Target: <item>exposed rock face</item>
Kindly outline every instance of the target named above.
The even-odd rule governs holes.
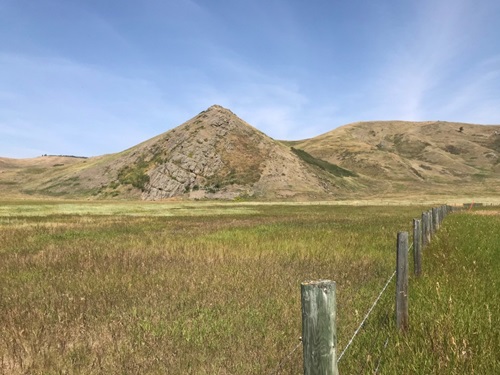
[[[149,179],[142,192],[142,198],[150,200],[161,199],[182,195],[200,198],[234,198],[240,195],[249,196],[289,196],[294,188],[301,192],[328,193],[328,189],[317,184],[317,178],[306,165],[285,146],[260,132],[223,107],[215,105],[178,127],[141,145],[141,150],[137,150],[149,166],[147,172]]]

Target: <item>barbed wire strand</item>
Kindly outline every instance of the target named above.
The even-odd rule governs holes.
[[[278,374],[278,373],[285,362],[289,360],[292,355],[299,347],[302,343],[302,338],[299,338],[299,343],[285,356],[284,356],[275,369],[270,375],[274,375]]]
[[[394,277],[396,273],[396,269],[391,276],[390,276],[382,290],[370,308],[360,324],[349,341],[348,343],[339,356],[337,360],[337,364],[341,360],[345,353],[352,343],[354,339],[357,335],[361,329],[368,318],[372,311],[387,288],[389,284]]]
[[[389,278],[379,294],[370,308],[362,321],[356,330],[346,346],[338,357],[337,362],[338,363],[344,355],[345,353],[352,343],[354,339],[357,335],[361,329],[371,313],[390,283],[396,274],[396,269],[391,276]],[[412,243],[408,250],[409,252],[412,247],[413,247],[413,243]]]
[[[361,329],[373,310],[376,305],[387,288],[389,284],[396,274],[396,269],[389,278],[381,291],[370,308],[362,321],[356,330],[346,346],[341,353],[337,359],[337,363],[339,363],[341,359],[344,355]],[[270,375],[274,375],[278,373],[282,366],[291,356],[298,348],[302,342],[302,338],[300,338],[298,344],[284,357],[282,359],[279,363],[276,368]],[[408,250],[409,252],[413,246],[413,242]],[[387,345],[387,339],[384,345],[384,349]]]

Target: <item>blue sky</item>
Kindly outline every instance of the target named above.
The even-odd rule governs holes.
[[[490,0],[120,0],[0,0],[0,156],[20,158],[46,154],[98,155],[120,151],[179,125],[213,104],[220,104],[275,139],[303,139],[321,134],[348,123],[369,120],[438,120],[500,125],[500,0]]]

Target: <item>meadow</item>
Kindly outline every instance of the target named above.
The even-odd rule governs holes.
[[[301,349],[286,357],[298,345],[301,329],[300,283],[307,280],[330,279],[337,282],[338,318],[338,353],[342,350],[394,268],[396,232],[411,230],[411,220],[429,207],[415,206],[363,206],[272,204],[164,204],[17,202],[0,202],[0,370],[6,374],[165,374],[300,374],[302,370]],[[339,363],[340,373],[371,373],[380,366],[380,373],[494,373],[498,368],[498,341],[499,281],[498,239],[499,216],[483,216],[460,213],[447,218],[442,229],[424,255],[424,277],[410,281],[410,332],[405,335],[398,334],[393,326],[394,289],[387,291],[361,333]]]
[[[349,350],[349,360],[344,363],[343,373],[418,374],[496,374],[500,373],[500,273],[500,210],[493,208],[458,212],[447,216],[440,229],[434,236],[432,242],[423,252],[423,273],[420,277],[410,276],[409,285],[409,331],[403,335],[396,330],[394,315],[394,282],[389,288]],[[410,260],[410,271],[413,266]]]

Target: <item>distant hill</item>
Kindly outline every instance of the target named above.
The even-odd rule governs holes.
[[[282,199],[307,200],[360,198],[381,195],[446,194],[474,192],[492,195],[500,192],[500,127],[442,122],[369,122],[350,124],[314,138],[291,142],[274,140],[253,127],[225,108],[214,105],[178,127],[119,153],[87,158],[68,156],[44,156],[32,159],[16,159],[0,158],[0,192],[4,197],[53,196],[69,198],[101,198],[154,200],[179,198],[198,199]]]
[[[359,173],[383,184],[383,188],[378,192],[417,191],[426,192],[430,194],[443,193],[451,194],[481,192],[485,194],[500,194],[500,126],[492,126],[445,122],[441,121],[430,122],[380,121],[378,122],[363,122],[346,125],[314,138],[292,143],[294,147],[302,149],[314,156]]]

